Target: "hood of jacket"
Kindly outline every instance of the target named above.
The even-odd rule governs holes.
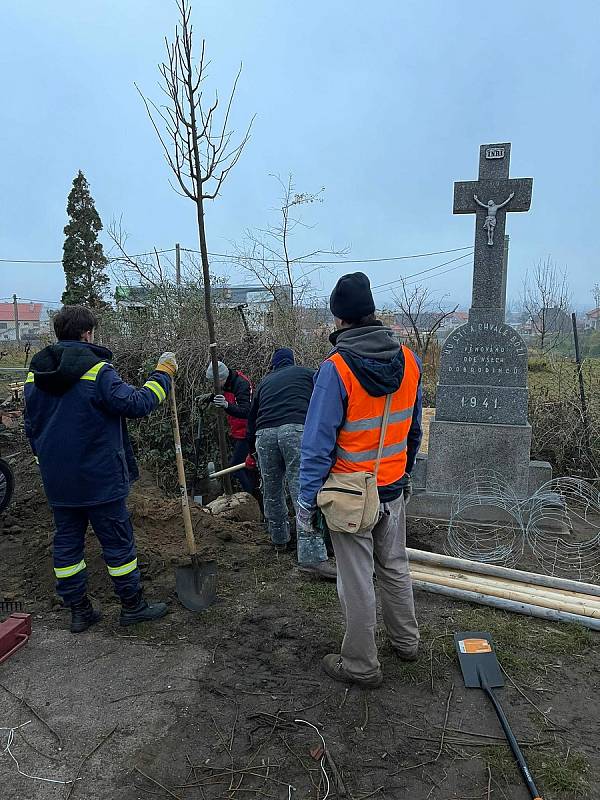
[[[34,375],[34,381],[37,388],[54,395],[61,395],[68,391],[88,370],[100,361],[112,361],[112,352],[106,348],[99,345],[76,341],[60,341],[55,344],[48,346],[39,352],[32,358],[30,368]]]
[[[331,340],[336,350],[340,354],[364,389],[371,396],[378,397],[398,391],[404,375],[404,354],[391,329],[380,325],[359,326],[340,330],[331,335]]]

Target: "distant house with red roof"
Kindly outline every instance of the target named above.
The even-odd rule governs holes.
[[[585,318],[585,322],[584,326],[586,330],[591,330],[600,331],[600,307],[592,310],[586,313]]]
[[[17,303],[20,339],[29,339],[34,338],[41,333],[43,328],[42,319],[43,304],[30,302]],[[16,341],[15,307],[13,303],[0,303],[0,340]]]

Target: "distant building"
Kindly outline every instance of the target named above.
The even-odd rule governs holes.
[[[559,307],[554,306],[541,309],[534,317],[530,317],[523,325],[521,329],[522,332],[533,336],[540,335],[543,330],[544,334],[567,334],[571,329],[572,325],[571,316]]]
[[[415,321],[417,329],[423,336],[427,336],[434,332],[436,336],[444,339],[450,331],[468,321],[468,312],[456,311],[444,316],[447,312],[434,311],[436,312],[425,311],[418,314]],[[390,326],[396,335],[401,341],[405,341],[414,335],[413,325],[408,316],[400,312],[395,314]]]
[[[458,310],[453,312],[444,318],[440,326],[440,330],[444,331],[448,331],[467,323],[468,321],[469,315],[467,311],[462,311]]]
[[[585,316],[584,329],[589,330],[600,331],[600,307],[587,312]]]
[[[19,326],[19,333],[21,340],[33,339],[39,337],[46,326],[42,323],[42,317],[43,303],[17,303]],[[0,303],[0,340],[7,341],[16,341],[15,307],[13,303]]]
[[[156,296],[156,292],[152,287],[146,286],[117,286],[115,290],[115,299],[118,309],[146,309],[152,306]]]
[[[237,286],[211,286],[212,301],[216,308],[232,308],[243,307],[245,318],[250,328],[256,330],[263,330],[274,313],[283,310],[291,305],[292,291],[289,285],[275,287],[269,291],[262,286],[235,285]],[[153,287],[136,285],[137,286],[117,286],[115,292],[117,310],[125,310],[132,314],[153,313],[169,296],[193,299],[202,307],[203,301],[203,290],[201,286],[168,286],[158,291]]]

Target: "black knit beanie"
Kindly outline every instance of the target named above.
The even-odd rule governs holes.
[[[362,271],[342,276],[338,281],[330,297],[330,310],[335,317],[349,323],[353,323],[375,312],[375,305],[371,291],[369,279]]]

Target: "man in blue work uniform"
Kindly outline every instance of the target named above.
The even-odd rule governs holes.
[[[66,306],[54,317],[54,327],[58,342],[45,348],[34,356],[25,386],[25,430],[39,466],[48,501],[52,509],[56,526],[53,553],[58,595],[72,611],[71,632],[81,633],[100,619],[101,613],[94,609],[86,594],[87,574],[84,552],[85,535],[89,522],[100,542],[108,571],[122,604],[119,624],[126,625],[160,618],[168,611],[165,603],[150,604],[143,599],[133,531],[126,503],[130,485],[139,475],[127,432],[126,419],[147,416],[165,400],[177,370],[174,353],[164,353],[143,387],[139,390],[123,382],[111,364],[112,352],[94,343],[95,315],[84,306]]]

